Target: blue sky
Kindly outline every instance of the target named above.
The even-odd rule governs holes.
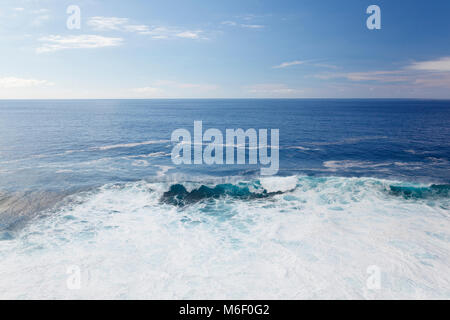
[[[419,1],[310,0],[282,1],[242,0],[213,1],[73,0],[2,0],[0,7],[0,98],[8,99],[23,98],[315,98],[450,98],[450,0]],[[369,30],[366,26],[367,6],[377,4],[381,9],[381,30]],[[81,29],[68,29],[66,23],[69,16],[66,12],[69,5],[78,5],[81,13]]]

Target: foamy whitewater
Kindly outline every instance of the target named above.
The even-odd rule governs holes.
[[[448,185],[445,195],[431,191],[429,186],[403,186],[395,182],[368,178],[315,178],[291,176],[282,178],[271,178],[237,183],[232,191],[219,194],[204,193],[189,204],[172,205],[163,200],[170,186],[163,183],[138,182],[121,185],[108,185],[72,196],[61,208],[35,219],[10,240],[1,242],[0,298],[40,298],[137,299],[148,298],[169,299],[226,298],[276,299],[327,298],[336,299],[359,298],[419,298],[450,299],[450,259],[448,252],[450,236]],[[377,265],[381,271],[381,289],[369,290],[366,285],[368,266]],[[81,269],[81,289],[72,291],[67,288],[67,269],[74,265]],[[202,186],[191,182],[186,189],[188,194]],[[395,187],[402,187],[403,193],[394,192]]]
[[[365,299],[450,299],[450,102],[434,100],[273,100],[136,100],[0,101],[0,299],[336,299],[360,298]],[[195,120],[202,120],[204,129],[280,129],[278,176],[261,177],[259,165],[175,165],[171,160],[171,133],[180,127],[192,131]]]

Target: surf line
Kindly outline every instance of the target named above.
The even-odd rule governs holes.
[[[235,129],[226,129],[225,134],[225,145],[224,142],[224,136],[221,130],[214,128],[209,128],[203,134],[203,125],[202,121],[194,121],[194,138],[192,142],[190,130],[180,128],[173,131],[171,137],[172,142],[177,144],[173,147],[171,155],[172,162],[176,165],[187,164],[201,165],[224,164],[224,148],[226,153],[225,164],[229,165],[238,164],[246,164],[257,165],[258,163],[262,165],[260,169],[261,175],[275,175],[279,169],[279,129],[270,129],[270,157],[268,150],[268,129],[260,129],[258,130],[251,128],[245,131],[241,128]],[[248,163],[246,157],[247,149],[248,151]],[[192,162],[192,151],[194,154],[194,158]]]

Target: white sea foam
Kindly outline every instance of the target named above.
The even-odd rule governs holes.
[[[31,223],[11,240],[0,241],[0,298],[158,298],[162,299],[231,298],[267,299],[278,298],[296,299],[305,298],[388,298],[450,298],[450,228],[448,199],[432,200],[408,200],[385,192],[391,182],[374,179],[288,177],[263,179],[260,184],[272,190],[293,190],[269,198],[246,201],[226,198],[201,202],[182,208],[160,203],[160,197],[169,188],[169,184],[140,182],[123,185],[109,185],[88,193],[80,193],[61,209]],[[367,289],[367,267],[377,265],[382,273],[380,290]],[[68,279],[67,267],[77,265],[81,272],[81,289],[69,290],[66,284]]]
[[[378,163],[367,161],[342,160],[338,161],[333,160],[331,161],[327,161],[323,162],[324,167],[329,168],[335,170],[339,169],[358,168],[376,168],[390,165],[393,163],[388,162],[382,163]]]
[[[155,165],[160,169],[157,173],[157,176],[160,177],[164,177],[165,175],[169,170],[175,168],[171,166]]]
[[[262,178],[261,177],[260,182],[263,188],[269,192],[284,192],[292,190],[294,190],[296,186],[298,181],[297,177],[293,176],[288,176],[290,177],[268,177]]]
[[[151,140],[147,141],[132,143],[127,143],[121,144],[109,145],[91,148],[94,150],[107,150],[119,148],[128,148],[145,145],[158,144],[165,143],[169,141],[170,140]]]
[[[59,169],[61,170],[56,170],[55,173],[69,173],[73,172],[73,170],[67,169]]]
[[[382,139],[386,139],[389,137],[385,136],[360,136],[362,137],[357,137],[347,138],[340,140],[336,141],[318,142],[314,142],[310,144],[315,145],[326,146],[329,145],[338,145],[353,144],[358,143],[364,141],[375,140]]]
[[[292,147],[287,147],[287,149],[294,149],[302,151],[318,151],[321,149],[317,148],[311,148],[300,146],[290,146]]]
[[[145,160],[134,160],[131,164],[133,165],[131,166],[144,167],[145,167],[149,165],[149,162]]]
[[[159,151],[161,152],[155,152],[147,154],[141,155],[137,155],[125,157],[128,158],[152,158],[163,157],[170,156],[171,154],[167,152]]]

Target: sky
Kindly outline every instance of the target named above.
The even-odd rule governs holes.
[[[293,1],[235,0],[218,1],[160,0],[1,0],[0,8],[0,99],[193,98],[425,98],[450,99],[450,0],[421,1],[381,0],[297,0]],[[371,15],[365,12],[370,5],[378,5],[381,13],[381,29],[368,29],[366,22]],[[73,15],[72,6],[79,8],[79,21]]]

